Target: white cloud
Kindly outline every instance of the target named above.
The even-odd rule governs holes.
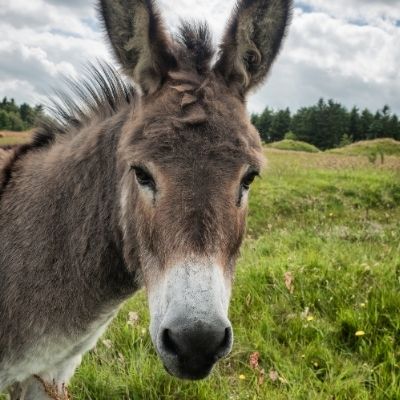
[[[315,103],[319,97],[334,98],[350,107],[354,105],[376,109],[387,103],[396,111],[400,112],[400,100],[397,94],[400,90],[400,48],[395,44],[400,42],[400,29],[391,24],[384,27],[371,24],[367,25],[350,23],[348,18],[341,19],[319,11],[306,12],[297,8],[287,42],[279,60],[273,69],[270,80],[262,90],[251,99],[250,108],[260,111],[266,103],[273,106],[281,106],[288,105],[294,108],[304,105]]]
[[[387,19],[392,21],[400,19],[400,0],[337,0],[333,1],[321,0],[299,0],[297,3],[301,5],[309,6],[318,11],[321,11],[338,18],[362,22],[383,22],[379,20]]]
[[[350,107],[355,104],[375,109],[387,103],[400,114],[400,99],[397,95],[400,91],[400,25],[400,0],[298,0],[293,22],[284,49],[265,86],[249,100],[249,109],[260,111],[266,106],[296,108],[316,102],[319,97],[334,98]],[[0,96],[14,96],[17,101],[39,102],[51,87],[61,87],[60,79],[62,74],[79,75],[80,66],[97,58],[112,60],[98,22],[92,0],[0,0]],[[180,18],[208,20],[215,35],[215,43],[219,40],[236,0],[219,1],[215,0],[159,0],[161,10],[172,30],[176,30]]]
[[[174,29],[179,25],[180,19],[207,21],[211,28],[216,42],[221,38],[225,26],[237,1],[235,0],[227,0],[223,1],[213,0],[181,0],[172,2],[169,0],[160,0],[159,3],[163,14],[168,22],[168,25]]]

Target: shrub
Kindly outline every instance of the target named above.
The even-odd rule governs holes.
[[[292,140],[294,141],[298,139],[296,135],[296,134],[291,131],[290,131],[286,133],[284,137],[285,140]]]

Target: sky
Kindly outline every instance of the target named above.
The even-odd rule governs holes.
[[[316,103],[320,97],[331,98],[349,107],[356,106],[375,110],[388,103],[393,112],[400,113],[400,0],[296,0],[292,24],[282,50],[264,85],[249,98],[248,106],[251,112],[260,112],[267,106],[276,109],[289,107],[293,110]],[[18,103],[25,102],[36,104],[44,102],[53,89],[63,88],[62,77],[66,75],[78,78],[83,66],[90,61],[101,59],[113,62],[105,37],[97,20],[94,4],[96,0],[0,0],[0,98],[6,96],[14,98]],[[175,32],[181,18],[207,20],[213,31],[215,44],[218,44],[236,0],[159,0],[158,4],[170,30]]]

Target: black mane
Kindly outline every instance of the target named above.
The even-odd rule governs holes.
[[[82,79],[78,80],[66,78],[67,90],[59,91],[55,91],[57,99],[50,99],[50,105],[46,107],[50,112],[50,116],[42,118],[39,122],[39,126],[35,131],[31,145],[33,147],[42,147],[52,143],[57,135],[66,133],[73,129],[79,129],[89,122],[93,115],[97,115],[105,119],[115,114],[124,105],[133,103],[137,95],[135,88],[124,80],[115,68],[109,64],[102,62],[97,65],[89,64],[85,69],[85,73]]]
[[[212,36],[207,23],[192,23],[185,21],[181,24],[176,40],[181,47],[181,54],[179,54],[179,60],[188,63],[187,67],[194,69],[200,74],[204,74],[208,72],[210,68],[210,64],[215,53],[214,47],[212,43]]]

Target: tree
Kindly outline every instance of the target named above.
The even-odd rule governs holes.
[[[339,103],[329,99],[327,108],[328,128],[324,142],[322,144],[321,149],[326,149],[335,147],[339,146],[342,136],[347,133],[347,131],[349,124],[349,115],[345,107],[344,107]]]
[[[34,112],[34,111],[28,104],[24,103],[20,106],[20,107],[19,111],[21,119],[28,125],[33,125],[35,117]]]
[[[349,131],[348,129],[349,134],[353,141],[359,141],[364,139],[366,137],[364,137],[361,125],[361,117],[359,113],[359,109],[358,108],[354,106],[351,111],[349,117]]]
[[[372,139],[380,138],[384,136],[384,124],[383,117],[380,111],[377,111],[369,128],[368,134],[367,137],[369,140],[374,140]]]
[[[291,123],[291,130],[296,136],[300,140],[305,142],[312,143],[313,139],[312,140],[313,132],[311,127],[314,123],[313,120],[315,112],[314,111],[314,107],[304,107],[299,109],[297,113],[293,116]]]
[[[273,116],[273,111],[271,110],[267,107],[258,117],[255,122],[256,127],[260,133],[261,139],[265,142],[270,142],[269,132],[271,124],[272,124]]]
[[[0,103],[0,129],[4,129],[18,131],[29,129],[34,127],[38,118],[43,115],[43,108],[40,104],[33,107],[24,102],[20,107],[15,103],[14,99],[9,100],[5,96]]]
[[[9,112],[8,114],[10,122],[10,127],[9,129],[13,131],[22,131],[25,129],[25,125],[20,116],[19,113]]]
[[[1,109],[0,110],[0,130],[10,130],[11,128],[11,123],[9,115],[5,110]]]
[[[286,133],[290,130],[291,122],[291,114],[289,108],[284,109],[286,110],[281,110],[275,113],[273,116],[269,131],[269,141],[273,142],[283,140]]]
[[[361,130],[360,136],[361,140],[365,140],[369,138],[369,136],[370,128],[374,120],[374,116],[373,115],[368,109],[364,109],[361,115],[360,122],[360,132]]]
[[[388,127],[387,133],[389,137],[394,138],[392,139],[400,140],[400,123],[398,118],[396,114],[392,115],[389,122]]]
[[[289,108],[274,112],[267,107],[261,115],[253,114],[252,121],[260,131],[262,138],[265,142],[282,140],[289,131],[291,137],[310,143],[321,149],[326,149],[336,147],[356,141],[379,138],[388,137],[400,140],[400,121],[396,114],[391,113],[390,107],[386,105],[374,114],[368,109],[361,111],[355,106],[349,111],[341,104],[332,100],[325,101],[322,97],[315,105],[301,108],[291,116]]]
[[[330,99],[327,103],[321,98],[316,105],[312,107],[306,107],[299,110],[294,116],[292,120],[292,130],[300,140],[310,143],[321,149],[326,149],[339,146],[342,136],[347,132],[349,125],[349,116],[347,110],[340,104]]]

